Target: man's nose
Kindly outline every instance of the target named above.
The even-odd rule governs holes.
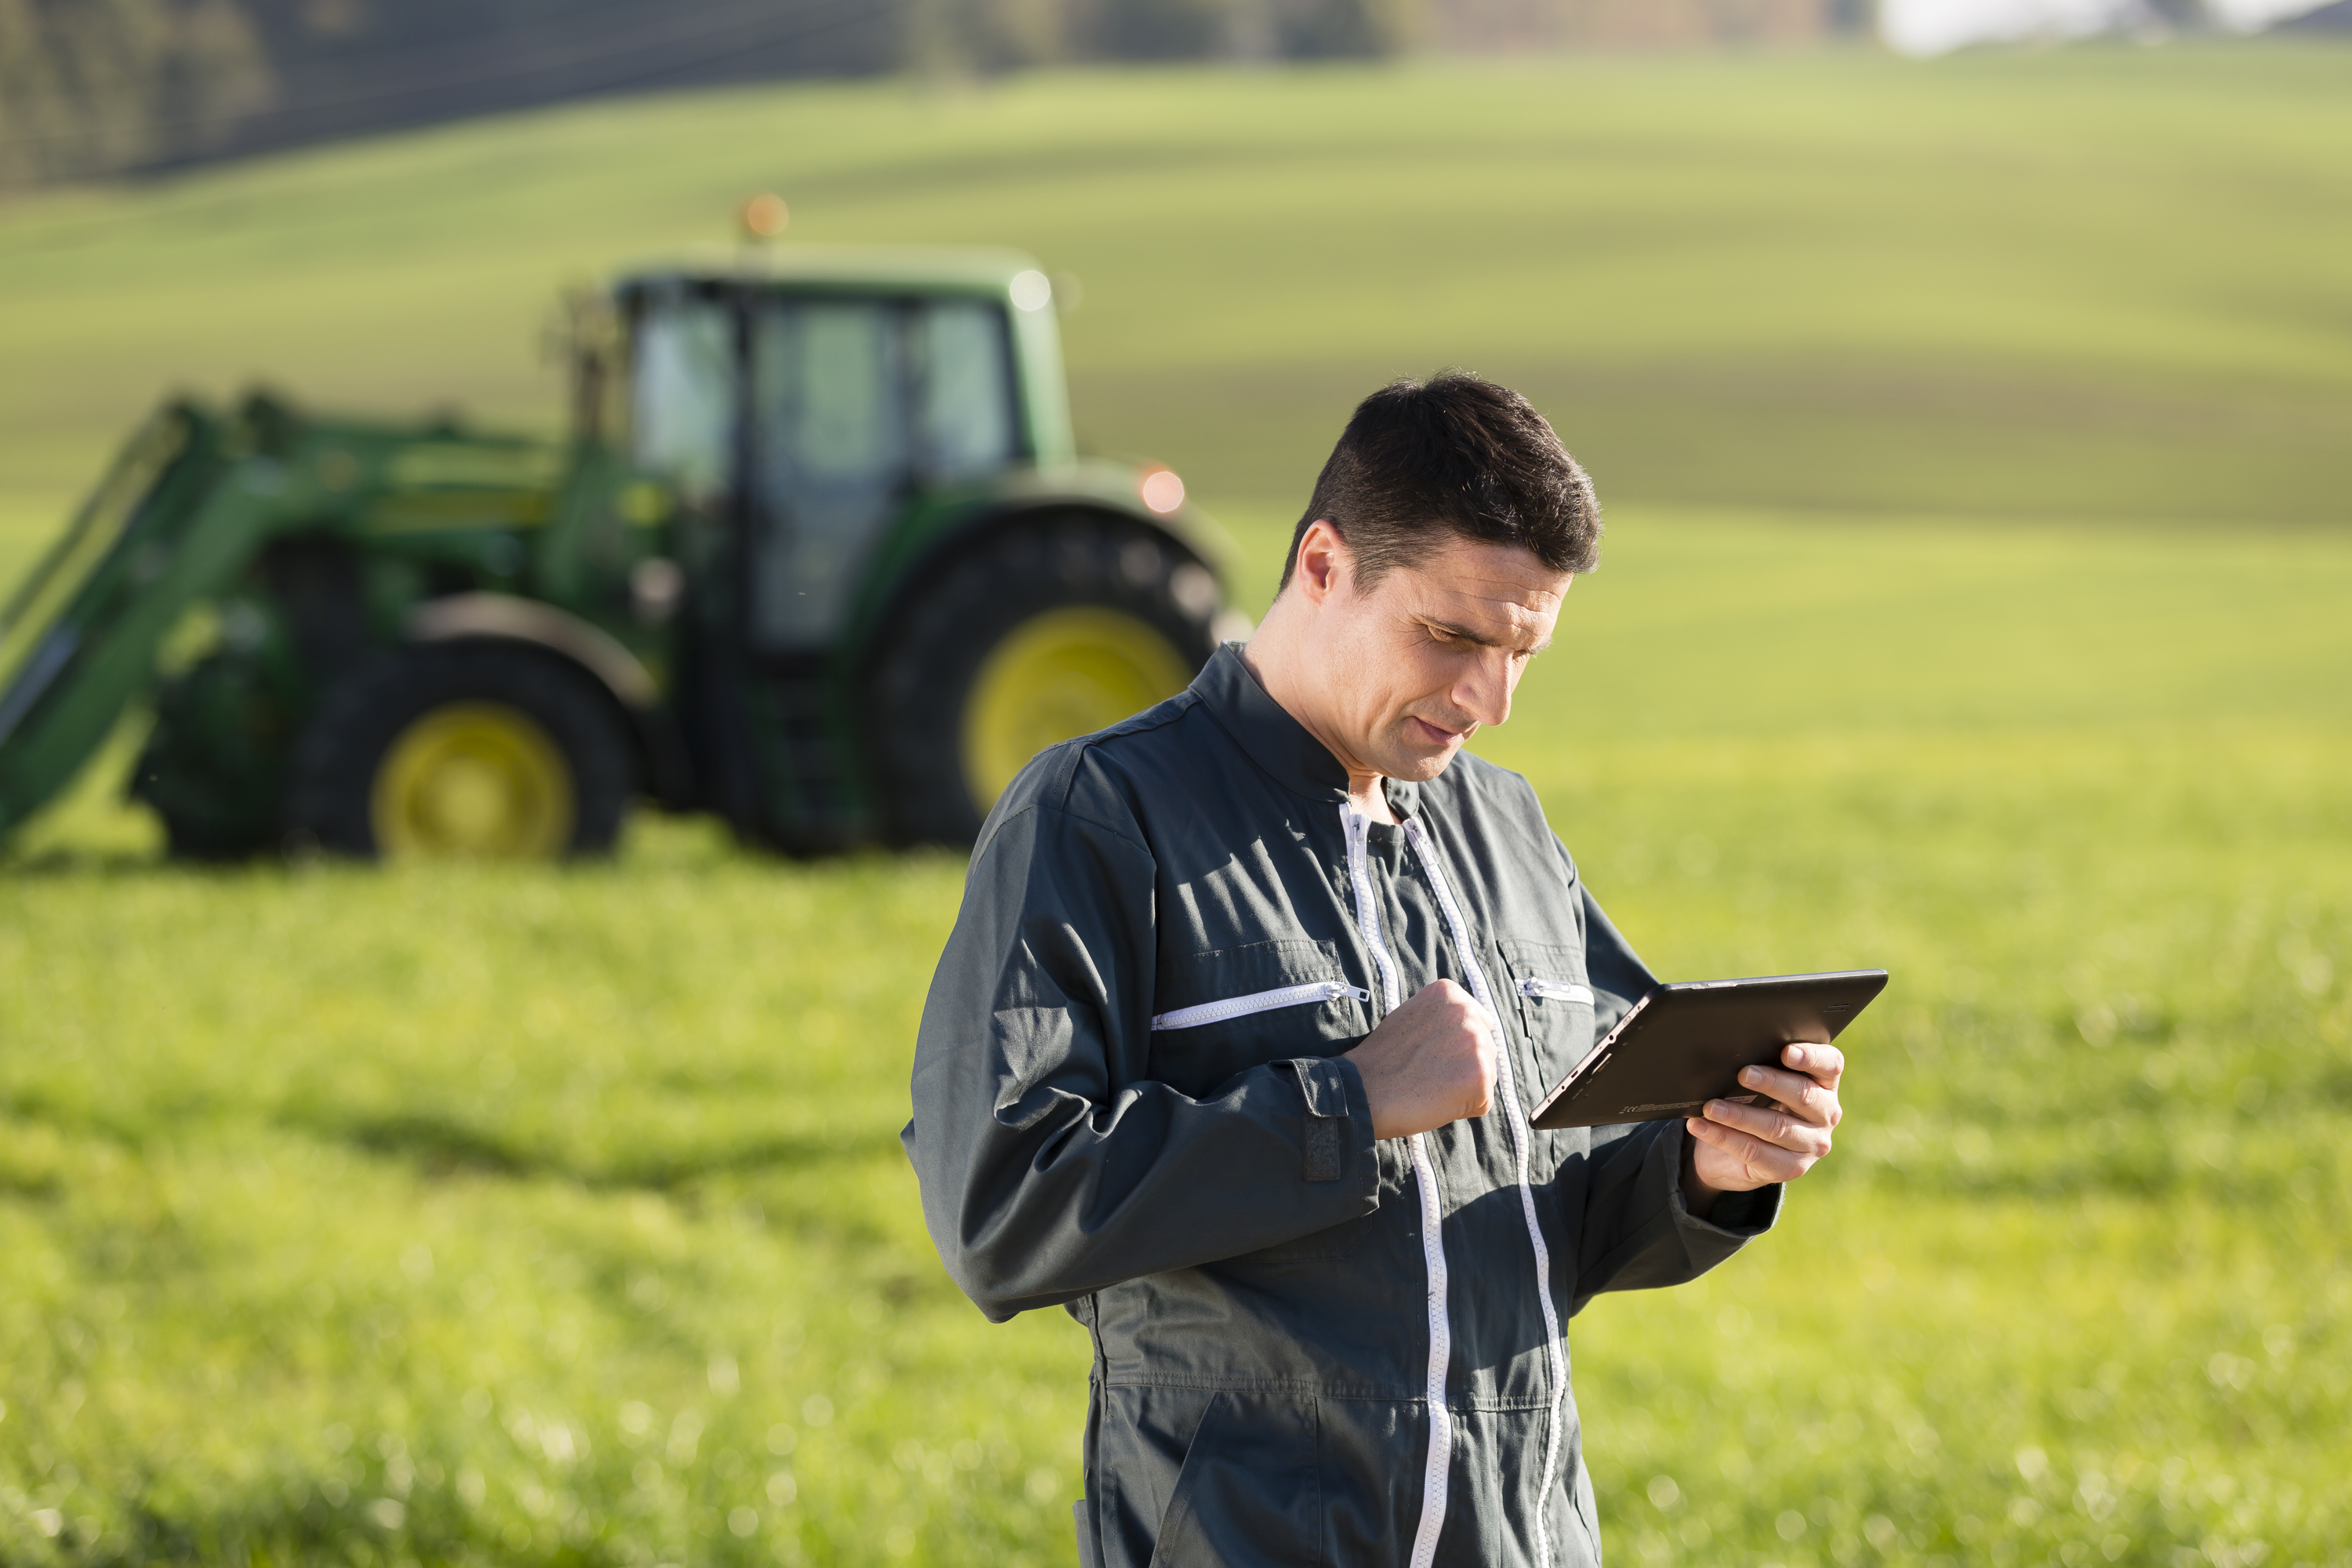
[[[1452,699],[1483,727],[1499,726],[1508,720],[1512,692],[1512,657],[1508,649],[1492,648],[1483,650],[1472,670],[1455,686]]]

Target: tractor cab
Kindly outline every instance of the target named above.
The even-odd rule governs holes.
[[[709,803],[781,842],[808,847],[867,838],[966,840],[1016,767],[1047,743],[1108,724],[1180,689],[1210,651],[1217,594],[1206,521],[1186,510],[1173,474],[1076,458],[1051,282],[1027,258],[1003,251],[797,249],[756,251],[726,267],[637,273],[614,291],[624,363],[620,444],[637,470],[660,477],[673,500],[672,541],[686,574],[687,659],[700,674],[680,712],[681,736]]]
[[[662,273],[626,280],[618,293],[629,346],[628,428],[631,458],[668,479],[690,512],[731,520],[741,571],[743,631],[751,647],[779,655],[828,648],[850,616],[859,574],[910,500],[993,478],[1016,466],[1067,465],[1073,457],[1049,282],[1016,257],[971,256],[951,275],[945,258],[930,253],[911,267],[868,254],[792,268],[774,260],[733,275]]]

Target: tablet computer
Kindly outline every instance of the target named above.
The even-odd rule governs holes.
[[[1830,1043],[1887,984],[1888,972],[1875,969],[1664,984],[1648,992],[1538,1106],[1531,1121],[1538,1129],[1588,1127],[1696,1115],[1711,1098],[1759,1104],[1770,1098],[1741,1088],[1738,1074],[1748,1065],[1780,1065],[1780,1053],[1789,1043]]]

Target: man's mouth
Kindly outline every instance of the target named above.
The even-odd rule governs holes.
[[[1417,717],[1409,716],[1411,722],[1417,726],[1421,738],[1428,744],[1441,746],[1457,743],[1466,739],[1467,731],[1459,731],[1444,729]]]

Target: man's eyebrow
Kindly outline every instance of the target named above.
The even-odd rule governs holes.
[[[1472,628],[1434,616],[1425,615],[1419,617],[1425,626],[1449,637],[1455,637],[1480,647],[1505,647],[1530,653],[1539,653],[1550,646],[1552,639],[1548,637],[1522,651],[1516,644],[1479,633]]]

